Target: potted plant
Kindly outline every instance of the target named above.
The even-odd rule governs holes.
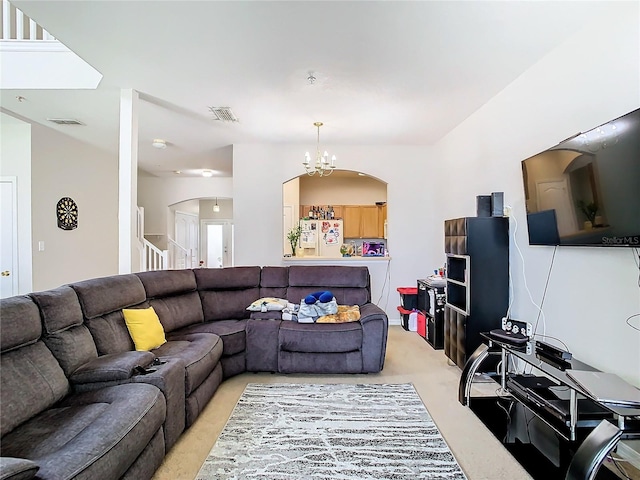
[[[581,211],[585,216],[590,223],[593,228],[597,225],[595,220],[597,215],[598,206],[595,202],[591,202],[587,204],[582,200],[578,201],[578,206]]]
[[[296,256],[296,248],[298,244],[299,239],[301,235],[301,228],[298,224],[298,226],[291,228],[287,234],[287,238],[289,241],[291,246],[292,252],[292,256]]]

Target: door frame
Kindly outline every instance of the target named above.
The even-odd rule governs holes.
[[[178,210],[174,210],[174,234],[175,236],[174,241],[183,248],[187,249],[189,252],[189,259],[185,268],[193,268],[197,267],[200,253],[200,229],[198,221],[199,217],[197,214]],[[195,232],[198,237],[195,243],[195,253],[194,248],[190,248],[188,246],[180,245],[178,241],[179,236],[178,232],[179,226],[179,216],[187,217],[195,221],[193,225],[195,225]],[[190,244],[194,246],[194,243]]]
[[[234,250],[234,225],[232,219],[202,219],[200,222],[200,249],[201,257],[208,265],[208,250],[207,246],[208,242],[208,232],[207,225],[221,225],[223,228],[223,240],[227,250],[224,254],[223,263],[223,267],[230,267],[235,265]]]
[[[12,243],[11,248],[11,274],[12,278],[11,282],[12,296],[18,294],[19,290],[19,280],[20,268],[18,250],[18,206],[17,177],[15,176],[0,176],[0,183],[7,183],[11,185],[11,212],[12,232],[11,239]]]

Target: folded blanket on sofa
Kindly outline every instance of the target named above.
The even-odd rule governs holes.
[[[350,306],[346,305],[339,305],[338,310],[336,314],[325,315],[320,317],[316,320],[316,323],[342,323],[358,321],[360,318],[360,313],[359,306],[357,305]]]
[[[322,302],[318,301],[313,304],[308,304],[303,301],[301,302],[300,307],[298,314],[298,317],[310,317],[315,318],[323,316],[337,313],[338,307],[335,297],[334,297],[328,302]]]

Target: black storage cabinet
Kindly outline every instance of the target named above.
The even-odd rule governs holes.
[[[422,311],[426,318],[426,340],[434,349],[438,350],[443,349],[444,343],[444,324],[445,288],[440,286],[437,287],[430,285],[427,279],[417,279],[417,296],[418,310]]]
[[[468,358],[482,342],[480,333],[501,327],[501,319],[507,313],[509,297],[509,256],[508,217],[465,217],[445,221],[445,250],[447,261],[446,284],[446,302],[444,314],[444,354],[462,369]]]

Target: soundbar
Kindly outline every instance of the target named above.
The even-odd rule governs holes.
[[[543,355],[551,358],[558,361],[565,362],[572,359],[572,355],[569,351],[563,350],[559,348],[544,342],[536,340],[536,352]]]

